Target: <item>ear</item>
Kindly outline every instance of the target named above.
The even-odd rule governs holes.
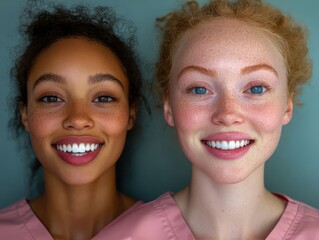
[[[20,109],[21,121],[26,131],[28,132],[29,130],[27,115],[27,106],[24,104],[23,103],[20,107]]]
[[[167,92],[163,94],[163,104],[164,118],[168,124],[172,127],[175,127],[174,118],[172,112],[171,106],[170,104],[170,100],[168,92]]]
[[[129,108],[129,120],[127,130],[128,130],[132,129],[135,123],[137,114],[137,109],[136,104],[132,104]]]
[[[288,100],[285,113],[283,119],[283,125],[285,125],[289,123],[292,118],[293,112],[293,98],[294,97],[290,96],[289,95]]]

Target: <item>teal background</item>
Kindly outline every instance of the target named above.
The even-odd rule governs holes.
[[[139,199],[150,200],[167,191],[176,191],[188,183],[190,172],[190,165],[179,148],[174,130],[167,126],[163,119],[161,108],[157,107],[149,87],[154,77],[154,65],[158,53],[159,35],[155,26],[156,17],[165,15],[169,11],[179,6],[183,1],[179,0],[97,0],[91,1],[65,0],[63,1],[54,1],[68,5],[83,3],[91,5],[106,5],[113,6],[120,15],[133,22],[137,27],[137,50],[140,56],[143,75],[148,84],[144,91],[153,111],[150,116],[142,106],[136,128],[129,138],[119,169],[119,187],[125,192]],[[304,87],[300,100],[304,103],[304,107],[295,107],[293,119],[290,124],[283,129],[282,138],[277,150],[270,160],[266,163],[266,185],[271,191],[280,192],[319,208],[319,140],[319,48],[318,44],[319,34],[319,16],[318,12],[319,2],[315,0],[277,0],[267,0],[271,3],[293,16],[308,27],[310,33],[309,38],[309,48],[314,67],[312,81]],[[14,48],[19,42],[18,26],[19,16],[26,1],[20,0],[1,0],[0,5],[0,111],[0,149],[1,153],[0,166],[0,208],[8,205],[23,197],[30,196],[30,192],[27,162],[30,157],[17,143],[11,136],[7,126],[10,110],[7,101],[10,94],[10,70],[14,53]],[[33,191],[33,195],[37,195],[37,191]]]

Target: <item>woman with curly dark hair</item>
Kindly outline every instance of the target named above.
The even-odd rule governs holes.
[[[133,37],[131,30],[128,34],[119,36],[116,27],[119,20],[111,8],[99,7],[92,10],[82,6],[67,9],[62,6],[54,6],[48,9],[37,11],[31,8],[26,19],[31,16],[31,20],[22,26],[23,33],[26,37],[26,45],[21,54],[17,59],[14,71],[16,89],[15,126],[18,133],[23,128],[28,133],[35,155],[44,170],[45,191],[39,198],[28,200],[24,199],[0,212],[0,234],[2,239],[105,239],[99,232],[114,219],[130,207],[139,205],[133,199],[119,192],[116,187],[115,165],[123,150],[127,133],[134,126],[140,97],[141,75],[132,49]],[[109,235],[106,239],[113,239]]]

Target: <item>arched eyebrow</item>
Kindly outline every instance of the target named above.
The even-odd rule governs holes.
[[[241,72],[242,75],[261,70],[265,70],[273,72],[278,78],[278,74],[276,70],[271,66],[267,64],[263,63],[261,64],[260,64],[248,66],[242,69]]]
[[[117,78],[114,76],[110,74],[99,73],[92,76],[89,76],[89,83],[90,85],[95,84],[101,82],[108,81],[112,81],[120,85],[123,90],[124,88],[123,83]]]
[[[206,75],[212,76],[216,76],[217,75],[215,70],[209,69],[202,67],[193,65],[189,65],[191,66],[188,66],[182,69],[182,71],[178,74],[178,78],[179,77],[184,73],[188,71],[196,71],[202,73]]]
[[[67,83],[65,78],[62,76],[57,74],[51,73],[45,73],[38,77],[33,86],[33,90],[34,90],[36,86],[43,82],[49,81],[54,82],[61,84],[65,84]],[[124,89],[124,87],[121,81],[112,75],[110,74],[99,73],[92,76],[89,76],[89,80],[88,81],[90,85],[105,81],[113,81],[118,84]]]
[[[264,70],[265,70],[273,72],[278,78],[278,74],[276,70],[271,66],[267,64],[263,63],[261,64],[253,65],[245,67],[241,70],[241,74],[244,75],[244,74],[248,74],[255,71]],[[178,75],[179,78],[184,72],[191,71],[196,71],[202,73],[206,75],[213,76],[213,77],[217,75],[216,71],[212,69],[208,69],[203,67],[191,65],[184,68],[182,70]]]
[[[51,73],[47,73],[43,74],[37,78],[33,86],[33,91],[36,87],[36,86],[43,82],[50,81],[55,82],[61,84],[66,84],[66,82],[65,78],[57,74]]]

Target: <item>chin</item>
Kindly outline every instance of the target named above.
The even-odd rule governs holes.
[[[65,184],[72,186],[77,186],[86,185],[91,183],[95,181],[98,177],[94,176],[96,175],[88,174],[71,174],[65,178],[61,179]]]
[[[215,182],[219,184],[237,184],[242,182],[246,180],[250,175],[249,173],[243,172],[239,169],[229,169],[225,170],[221,169],[214,169],[214,171],[210,172],[205,172],[208,177]]]
[[[244,176],[243,178],[241,178],[237,176],[222,176],[218,178],[215,177],[214,181],[218,183],[219,184],[223,184],[227,185],[236,184],[243,182],[245,180]]]

